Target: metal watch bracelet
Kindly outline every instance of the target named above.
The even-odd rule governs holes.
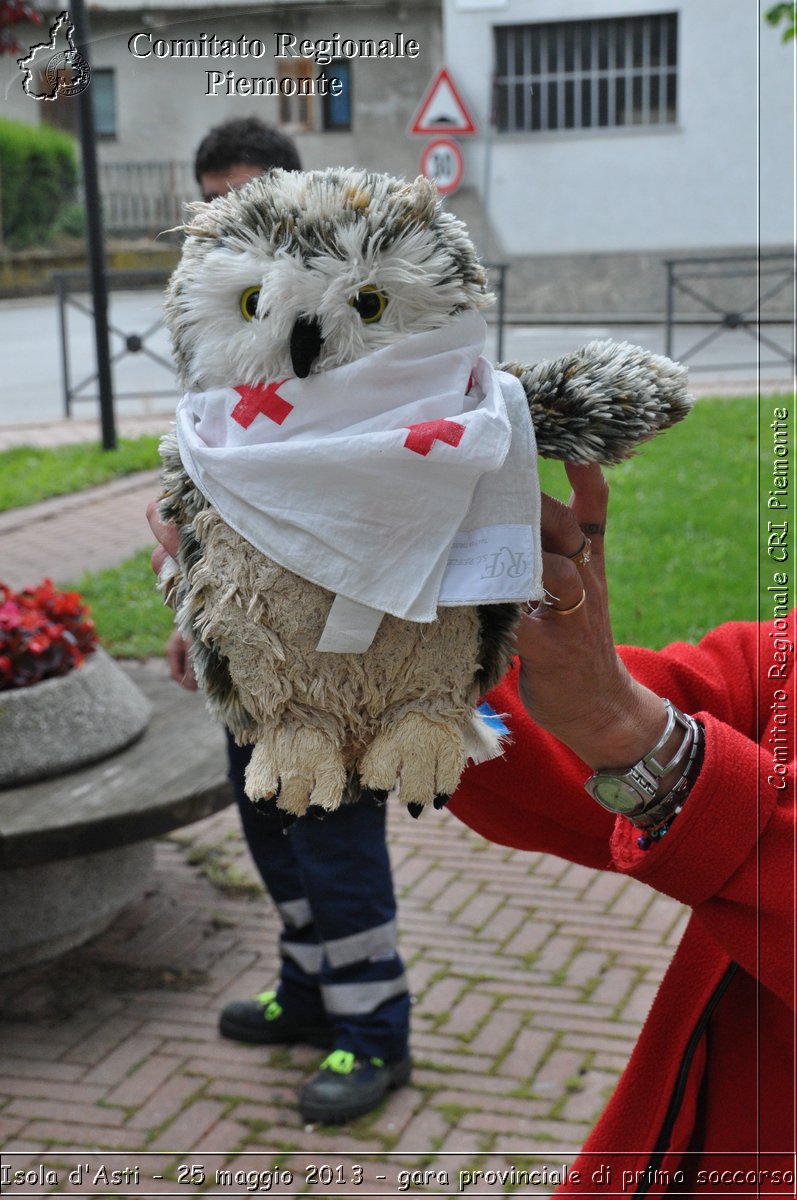
[[[649,828],[665,819],[671,805],[675,807],[681,791],[673,795],[683,784],[693,764],[697,726],[695,721],[675,707],[669,699],[663,699],[666,715],[665,728],[652,748],[638,762],[627,768],[603,768],[595,772],[584,784],[586,790],[603,807],[627,818],[634,824],[644,828]],[[681,728],[683,735],[667,761],[661,762],[658,757],[669,742],[676,726]],[[675,784],[662,796],[660,789],[662,780],[672,774],[679,767],[680,772]]]
[[[682,775],[664,797],[653,802],[642,811],[631,818],[631,822],[635,827],[645,830],[649,830],[659,827],[679,812],[697,777],[702,760],[704,734],[702,725],[690,716],[685,717],[691,728],[691,737],[687,762]]]

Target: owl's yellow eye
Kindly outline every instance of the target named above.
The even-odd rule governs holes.
[[[256,318],[257,312],[257,307],[260,295],[260,286],[253,286],[248,288],[241,294],[239,303],[241,312],[245,320],[250,321]]]
[[[385,310],[388,300],[384,293],[380,291],[373,285],[365,285],[354,296],[350,298],[349,302],[356,310],[365,324],[375,323],[380,320]]]

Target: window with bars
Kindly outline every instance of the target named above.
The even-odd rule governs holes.
[[[522,132],[659,125],[675,123],[677,112],[677,13],[628,17],[502,26],[494,26],[496,63],[495,90],[495,122],[499,132]]]

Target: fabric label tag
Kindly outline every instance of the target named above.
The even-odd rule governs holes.
[[[346,653],[364,653],[370,646],[384,616],[383,612],[364,605],[337,594],[333,602],[321,637],[316,648],[319,652]]]
[[[470,604],[504,599],[511,590],[507,586],[508,580],[520,585],[527,584],[525,595],[530,596],[533,590],[533,565],[534,555],[532,534],[528,524],[498,524],[468,531],[460,531],[453,539],[439,595],[439,603],[447,605]]]

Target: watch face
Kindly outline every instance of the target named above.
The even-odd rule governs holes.
[[[592,782],[593,795],[603,805],[609,809],[622,815],[634,815],[643,805],[640,795],[629,783],[621,779],[608,776],[600,776]]]

